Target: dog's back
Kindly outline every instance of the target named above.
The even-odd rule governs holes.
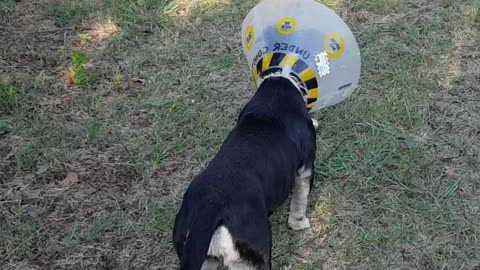
[[[207,266],[216,264],[220,260],[233,269],[270,269],[271,235],[269,217],[288,197],[294,185],[298,168],[312,168],[315,155],[315,131],[301,95],[293,84],[286,78],[270,78],[264,81],[254,96],[241,112],[236,126],[230,133],[215,157],[203,172],[194,179],[187,190],[175,223],[173,239],[177,253],[181,259],[181,270],[217,269]]]

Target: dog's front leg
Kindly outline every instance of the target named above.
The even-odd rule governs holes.
[[[289,227],[293,230],[301,230],[306,229],[310,227],[309,219],[305,216],[308,203],[308,197],[310,190],[310,182],[312,175],[312,169],[305,169],[305,166],[304,166],[298,170],[293,191],[292,199],[290,205],[290,210],[289,214],[288,223]]]

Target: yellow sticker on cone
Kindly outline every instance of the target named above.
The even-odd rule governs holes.
[[[255,36],[254,35],[254,30],[252,26],[248,26],[245,31],[244,36],[244,40],[245,46],[247,51],[250,51],[253,45]]]
[[[295,31],[296,27],[296,23],[294,19],[290,17],[285,17],[278,22],[277,27],[277,32],[282,35],[289,35],[293,33]]]
[[[345,43],[343,38],[337,33],[329,33],[324,40],[324,51],[326,51],[329,58],[332,59],[336,59],[340,57],[343,53],[345,49]]]

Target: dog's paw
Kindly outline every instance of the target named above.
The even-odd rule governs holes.
[[[312,118],[312,123],[315,129],[317,129],[319,125],[319,122],[315,119]]]
[[[310,228],[310,223],[308,218],[304,216],[305,217],[298,218],[292,217],[294,216],[289,216],[288,221],[288,225],[291,229],[296,231]]]

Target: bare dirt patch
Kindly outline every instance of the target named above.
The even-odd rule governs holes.
[[[117,130],[123,123],[136,122],[136,115],[128,119],[114,119],[117,105],[119,114],[124,112],[123,94],[117,91],[134,90],[127,95],[134,96],[136,85],[114,89],[114,75],[118,68],[112,56],[104,57],[112,50],[107,46],[114,28],[102,29],[83,26],[67,26],[46,15],[51,1],[17,1],[14,13],[2,17],[0,31],[1,38],[0,75],[2,85],[11,85],[15,95],[15,106],[9,114],[0,113],[1,119],[6,128],[2,130],[0,145],[0,215],[3,221],[0,227],[0,259],[3,269],[112,269],[118,267],[145,269],[145,264],[151,261],[146,259],[156,247],[139,243],[144,237],[160,240],[164,237],[151,229],[148,214],[145,210],[147,202],[144,197],[138,196],[138,182],[143,171],[128,148],[135,149],[122,136],[138,133],[138,128],[133,132],[128,129]],[[69,58],[71,52],[78,49],[88,51],[91,62],[85,68],[97,76],[97,84],[86,87],[69,86],[63,78],[64,71],[72,65]],[[79,33],[90,33],[99,40],[86,45],[80,43]],[[115,83],[121,85],[127,81],[123,73]]]
[[[14,13],[0,18],[2,25],[0,28],[0,34],[3,38],[0,42],[1,49],[0,70],[1,79],[8,81],[22,79],[26,79],[31,76],[36,77],[42,72],[46,73],[45,75],[50,76],[55,74],[55,70],[61,62],[61,51],[65,41],[65,36],[70,34],[73,29],[58,26],[54,20],[50,18],[45,18],[41,12],[49,1],[38,0],[33,1],[17,1],[16,8]]]

